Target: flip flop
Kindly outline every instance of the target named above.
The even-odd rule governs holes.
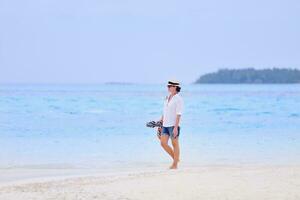
[[[151,122],[147,122],[146,125],[146,126],[151,128],[160,127],[161,129],[162,125],[162,122],[160,121],[149,121]]]

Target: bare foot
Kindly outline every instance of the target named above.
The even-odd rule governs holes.
[[[169,168],[170,169],[177,169],[177,163],[173,163]]]

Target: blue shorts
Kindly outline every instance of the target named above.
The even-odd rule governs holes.
[[[176,139],[180,134],[180,127],[178,127],[178,132],[177,137],[174,138],[174,136],[173,132],[174,126],[168,127],[164,127],[163,125],[162,129],[162,133],[160,134],[164,135],[168,135],[168,136],[172,138],[170,139]]]

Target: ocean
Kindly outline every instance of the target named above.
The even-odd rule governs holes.
[[[162,149],[156,135],[156,131],[145,126],[148,121],[159,119],[162,113],[163,101],[167,93],[166,85],[156,84],[96,84],[92,85],[82,84],[65,85],[57,84],[1,84],[0,89],[0,168],[29,167],[61,167],[108,168],[124,166],[156,166],[171,162],[170,158]],[[181,163],[193,165],[253,164],[300,164],[300,85],[201,85],[187,84],[182,87],[181,95],[184,100],[184,112],[182,117],[180,141],[181,153]]]

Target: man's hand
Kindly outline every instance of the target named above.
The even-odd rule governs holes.
[[[162,128],[158,127],[157,132],[157,136],[160,141],[161,137]]]
[[[173,134],[174,138],[176,138],[178,134],[178,127],[175,126],[173,130]]]
[[[160,133],[161,133],[162,129],[161,127],[158,127],[157,131]]]

